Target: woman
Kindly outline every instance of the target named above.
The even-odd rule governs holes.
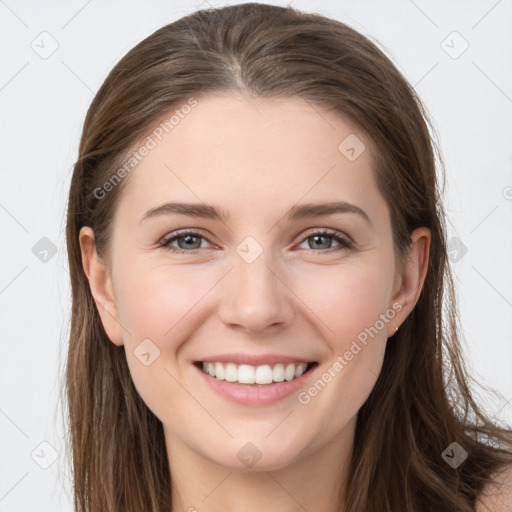
[[[511,509],[512,431],[499,428],[486,418],[472,398],[460,349],[458,318],[445,244],[446,236],[434,151],[421,101],[387,57],[368,39],[340,22],[290,9],[256,3],[197,12],[162,28],[132,49],[113,69],[95,97],[87,115],[69,197],[67,235],[73,302],[67,380],[76,511],[298,510],[335,511],[462,511]]]

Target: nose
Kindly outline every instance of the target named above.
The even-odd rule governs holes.
[[[248,263],[236,255],[233,269],[227,277],[222,291],[223,295],[219,307],[219,314],[222,321],[227,325],[233,328],[243,328],[252,333],[263,332],[270,327],[275,328],[290,325],[293,319],[294,311],[292,300],[293,294],[286,284],[286,279],[283,271],[276,270],[278,266],[264,253],[251,263]]]

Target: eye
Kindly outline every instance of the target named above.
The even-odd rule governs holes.
[[[304,238],[302,243],[311,241],[308,250],[315,252],[330,253],[349,249],[354,245],[352,241],[345,237],[340,232],[333,230],[322,230],[318,231],[312,231]],[[170,237],[162,239],[159,243],[159,247],[164,247],[174,253],[182,253],[192,252],[201,248],[201,241],[204,240],[211,244],[207,238],[199,232],[190,230],[186,230],[177,233]],[[330,248],[334,239],[339,245],[338,247]],[[178,242],[178,247],[171,246],[174,242]],[[316,251],[315,249],[327,249],[329,250]]]
[[[322,249],[329,249],[319,252],[326,253],[330,253],[350,249],[354,243],[337,231],[333,230],[322,230],[320,231],[314,231],[309,233],[302,243],[310,241],[309,245],[311,250],[316,247]],[[339,243],[339,247],[331,248],[332,242],[325,242],[330,239]],[[312,251],[316,253],[320,251]]]
[[[190,252],[197,249],[201,248],[201,242],[197,245],[197,240],[203,239],[209,241],[209,240],[200,233],[195,231],[187,230],[178,233],[171,237],[166,239],[165,238],[159,242],[159,247],[166,247],[170,251],[174,253],[183,253]],[[170,246],[174,241],[178,241],[178,248]],[[189,249],[183,249],[183,247],[187,248]]]

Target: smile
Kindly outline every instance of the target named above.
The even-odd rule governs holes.
[[[254,407],[263,407],[271,405],[298,394],[303,387],[312,379],[316,373],[315,369],[319,366],[317,362],[307,362],[265,364],[256,366],[251,365],[209,361],[208,362],[198,361],[192,365],[196,370],[199,378],[208,388],[221,398],[239,405]]]
[[[314,363],[300,362],[302,363],[279,363],[272,365],[267,364],[256,366],[246,364],[242,364],[215,362],[199,362],[195,364],[202,369],[203,372],[219,380],[224,380],[228,382],[253,385],[253,384],[264,385],[286,381],[292,381],[307,372]]]

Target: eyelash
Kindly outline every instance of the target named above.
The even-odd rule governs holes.
[[[340,244],[340,246],[322,251],[318,251],[311,249],[307,249],[307,250],[315,253],[330,254],[334,252],[351,249],[353,245],[353,242],[343,236],[338,232],[334,230],[326,230],[313,231],[309,233],[302,239],[301,243],[314,236],[325,236],[331,238]],[[171,243],[180,238],[189,235],[207,240],[209,243],[213,243],[206,237],[197,231],[185,230],[175,234],[171,238],[163,239],[159,242],[159,247],[165,248],[173,253],[181,254],[192,253],[201,249],[185,250],[169,246]]]

